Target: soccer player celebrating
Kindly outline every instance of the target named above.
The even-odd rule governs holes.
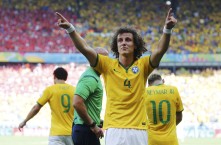
[[[177,21],[172,14],[172,9],[170,9],[167,15],[162,36],[157,47],[150,56],[145,56],[141,58],[142,54],[146,51],[145,43],[136,30],[129,28],[120,28],[115,34],[112,41],[111,49],[114,53],[116,57],[115,59],[110,58],[107,56],[103,56],[96,53],[95,50],[88,46],[84,39],[77,32],[74,26],[68,22],[66,18],[59,13],[57,13],[58,17],[58,25],[62,28],[66,29],[67,33],[68,33],[77,49],[87,58],[92,67],[103,76],[104,80],[107,98],[106,109],[104,121],[104,129],[106,129],[105,140],[106,145],[146,145],[147,143],[146,121],[144,105],[144,98],[147,78],[154,68],[158,67],[161,59],[167,50],[170,42],[171,32]]]
[[[145,90],[147,91],[147,95],[145,98],[145,102],[148,119],[148,145],[178,145],[178,141],[176,131],[176,125],[177,125],[182,121],[182,117],[183,105],[178,91],[176,87],[167,85],[164,85],[164,81],[159,74],[154,73],[149,76],[148,81],[149,87]]]

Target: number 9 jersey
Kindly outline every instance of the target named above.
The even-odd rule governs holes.
[[[73,98],[75,90],[75,87],[71,86],[73,85],[65,84],[54,84],[54,85],[47,87],[43,92],[42,96],[38,99],[37,103],[43,106],[44,105],[48,102],[50,106],[51,112],[51,123],[50,136],[69,135],[71,135],[72,125],[74,113],[74,110],[72,106],[73,102]]]

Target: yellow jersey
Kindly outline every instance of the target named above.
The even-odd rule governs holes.
[[[146,126],[147,120],[145,115],[144,117],[145,112],[144,103],[144,99],[147,77],[153,70],[149,62],[150,57],[148,56],[143,57],[133,62],[133,64],[127,69],[123,67],[117,59],[113,59],[102,55],[98,55],[97,65],[93,68],[100,73],[101,73],[104,80],[107,98],[105,115],[104,118],[104,129],[111,128],[123,128],[142,129],[146,130]]]
[[[146,90],[147,95],[145,99],[146,110],[148,118],[148,145],[178,145],[178,141],[176,131],[176,112],[180,112],[183,111],[183,105],[178,91],[176,87],[162,84],[162,85],[148,87]]]
[[[44,105],[48,102],[50,106],[51,112],[51,123],[50,136],[69,135],[71,135],[72,129],[72,125],[74,113],[74,110],[72,106],[73,102],[73,98],[75,90],[75,87],[71,86],[73,85],[65,84],[54,84],[54,85],[47,87],[44,91],[42,95],[38,100],[37,103],[38,103],[43,106]]]

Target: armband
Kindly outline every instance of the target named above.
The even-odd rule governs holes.
[[[172,34],[172,29],[167,29],[164,25],[163,32],[163,33],[168,34]]]
[[[70,23],[70,27],[67,29],[66,30],[67,33],[70,33],[76,30],[74,26],[71,24]]]

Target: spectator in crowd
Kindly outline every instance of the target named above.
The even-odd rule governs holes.
[[[147,48],[152,51],[157,46],[160,35],[159,31],[161,30],[157,24],[162,24],[165,16],[164,12],[167,8],[164,1],[157,1],[147,0],[143,1],[137,0],[121,0],[123,1],[115,0],[101,2],[96,0],[92,1],[86,0],[77,1],[66,0],[65,2],[58,0],[49,0],[46,2],[41,0],[37,2],[31,1],[24,0],[20,1],[3,1],[0,5],[0,16],[2,20],[0,27],[1,36],[0,51],[7,52],[47,52],[51,53],[55,52],[66,53],[77,53],[76,49],[72,44],[68,37],[64,37],[64,31],[57,30],[54,24],[54,11],[62,11],[64,15],[71,18],[71,22],[73,22],[81,35],[91,46],[95,47],[100,46],[106,48],[108,45],[111,38],[111,31],[117,27],[129,24],[134,24],[146,42],[148,46]],[[220,29],[221,27],[221,13],[219,5],[221,1],[217,0],[203,0],[199,3],[193,0],[187,0],[183,1],[179,1],[179,5],[176,6],[176,15],[180,22],[178,26],[173,31],[173,35],[175,35],[171,41],[170,48],[167,53],[180,53],[184,54],[195,53],[201,53],[214,54],[221,53]],[[113,13],[113,15],[108,14]]]

